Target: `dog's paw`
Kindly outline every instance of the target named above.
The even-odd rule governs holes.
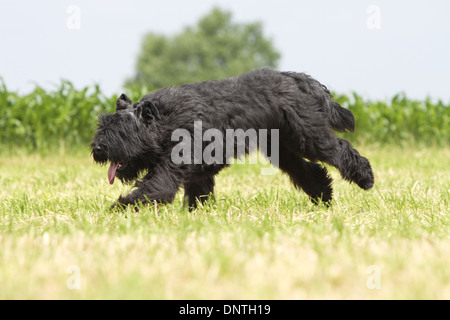
[[[109,210],[111,211],[118,212],[125,211],[127,207],[127,205],[123,203],[119,202],[121,201],[116,201],[110,206]]]
[[[373,171],[369,162],[366,158],[362,157],[361,157],[356,176],[353,180],[358,186],[364,190],[367,190],[373,187],[374,183],[374,176]]]
[[[367,190],[373,187],[374,183],[374,177],[372,172],[370,172],[370,173],[361,179],[360,179],[357,181],[356,182],[359,187],[365,190]]]

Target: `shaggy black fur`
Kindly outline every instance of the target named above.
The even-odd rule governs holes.
[[[116,205],[134,205],[140,202],[144,204],[151,202],[172,202],[179,187],[183,184],[190,208],[196,207],[198,201],[203,202],[214,192],[214,176],[227,165],[225,157],[222,163],[205,164],[174,164],[171,158],[172,148],[180,142],[172,140],[172,133],[179,128],[187,129],[194,137],[194,121],[202,121],[202,131],[212,128],[220,130],[225,135],[225,129],[269,129],[279,129],[279,168],[289,176],[293,184],[307,193],[313,202],[323,201],[328,204],[332,197],[331,179],[326,170],[318,161],[332,165],[340,171],[343,178],[366,190],[373,186],[374,178],[369,161],[360,155],[347,141],[335,137],[330,129],[342,132],[354,130],[354,118],[352,113],[335,102],[327,88],[306,74],[262,69],[238,76],[217,81],[210,81],[160,89],[149,94],[133,105],[128,97],[121,95],[116,103],[116,114],[100,114],[98,128],[91,145],[93,157],[96,162],[104,164],[111,162],[108,175],[111,184],[116,175],[122,182],[129,183],[136,180],[135,188],[128,196],[120,196]],[[244,153],[252,152],[247,146]]]

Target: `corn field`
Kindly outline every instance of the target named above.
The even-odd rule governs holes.
[[[117,95],[107,96],[102,92],[98,84],[77,90],[71,82],[62,80],[58,87],[52,90],[46,90],[37,85],[31,93],[21,95],[16,92],[8,90],[4,81],[0,79],[0,152],[20,149],[29,151],[42,150],[54,150],[60,148],[70,149],[88,146],[96,128],[97,118],[100,113],[114,112]],[[350,95],[335,94],[335,100],[353,112],[356,120],[356,129],[354,134],[344,134],[345,138],[358,143],[396,144],[405,145],[412,143],[421,143],[427,145],[448,145],[450,140],[450,106],[445,104],[441,101],[433,102],[430,98],[422,101],[408,99],[405,94],[398,94],[389,101],[370,101],[354,93]],[[127,94],[134,101],[138,100],[150,90],[143,88],[126,89]]]

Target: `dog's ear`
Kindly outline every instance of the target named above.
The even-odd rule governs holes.
[[[116,112],[120,110],[126,109],[127,107],[131,106],[132,102],[126,95],[122,93],[118,99],[117,98],[116,105]]]
[[[148,123],[152,121],[154,119],[160,120],[161,118],[158,110],[154,104],[150,101],[149,100],[145,100],[138,103],[140,104],[135,105],[135,113],[142,118],[143,121]]]

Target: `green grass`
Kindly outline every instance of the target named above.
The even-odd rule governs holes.
[[[117,183],[111,187],[107,180],[107,168],[94,165],[87,152],[76,155],[17,155],[0,157],[0,299],[142,299],[336,299],[450,299],[450,293],[450,209],[450,168],[447,164],[450,157],[450,148],[358,147],[359,151],[371,160],[376,176],[375,188],[367,192],[342,180],[335,169],[329,168],[334,178],[334,205],[329,209],[312,205],[304,194],[295,190],[285,175],[260,175],[260,165],[235,165],[221,173],[217,178],[216,201],[190,213],[182,210],[182,191],[171,205],[146,208],[137,213],[130,210],[125,213],[109,212],[106,208],[123,192],[130,188]],[[75,276],[68,271],[72,265],[79,268],[80,289],[69,289],[67,283]],[[367,284],[374,277],[373,268],[379,271],[379,289],[369,289]]]

